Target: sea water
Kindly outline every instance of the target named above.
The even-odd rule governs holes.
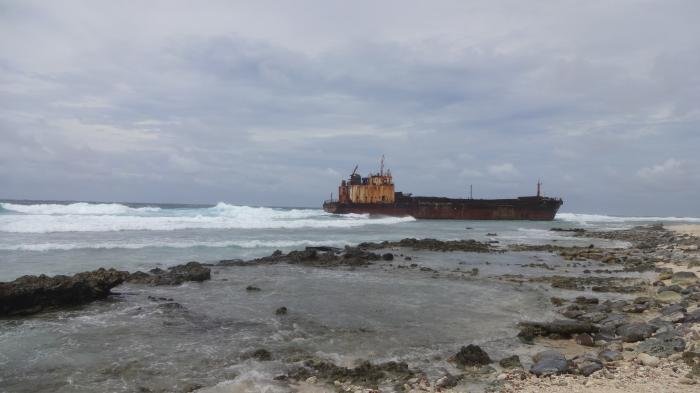
[[[315,356],[349,367],[361,358],[373,361],[402,360],[436,378],[452,366],[445,360],[462,345],[478,343],[495,359],[516,353],[528,355],[515,339],[517,322],[526,319],[546,319],[555,316],[548,299],[557,293],[545,285],[520,285],[492,279],[501,274],[535,274],[523,264],[543,261],[570,274],[581,273],[553,253],[448,253],[422,251],[410,253],[414,259],[408,263],[398,258],[393,265],[414,263],[434,270],[394,269],[381,262],[366,268],[320,268],[284,265],[213,268],[211,281],[168,287],[154,287],[128,284],[115,288],[116,297],[81,307],[26,317],[0,320],[0,392],[78,392],[187,391],[201,387],[204,392],[262,391],[285,392],[294,388],[273,379],[295,365],[295,360]],[[620,229],[650,222],[699,222],[697,218],[621,217],[560,212],[554,222],[498,221],[445,221],[359,215],[332,215],[316,209],[253,207],[221,203],[211,206],[99,203],[11,202],[0,203],[0,282],[26,274],[66,274],[109,266],[134,272],[192,261],[209,262],[237,258],[247,259],[267,255],[277,249],[287,251],[315,245],[345,246],[367,241],[398,240],[404,237],[493,241],[495,245],[552,243],[585,245],[602,240],[569,237],[550,228]],[[274,359],[266,363],[245,358],[246,352],[260,348],[271,350]],[[287,316],[276,316],[274,310],[282,305],[290,309]],[[245,291],[247,285],[258,286],[262,291]],[[458,273],[478,269],[476,277]],[[151,300],[154,296],[173,300],[167,302]]]

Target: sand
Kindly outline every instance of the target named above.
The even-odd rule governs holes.
[[[670,230],[671,230],[675,231],[679,233],[692,235],[700,237],[700,224],[685,224],[681,225],[671,225],[666,227]]]

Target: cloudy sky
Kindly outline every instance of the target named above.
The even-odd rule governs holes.
[[[564,211],[617,214],[700,216],[700,2],[696,1],[372,1],[333,2],[329,1],[148,1],[0,1],[0,198],[167,202],[216,202],[284,206],[317,206],[358,163],[362,173],[376,169],[382,153],[393,172],[398,189],[416,194],[463,196],[471,183],[478,198],[534,194],[537,178],[543,179],[545,193],[565,198]]]

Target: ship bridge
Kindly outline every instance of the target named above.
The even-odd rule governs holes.
[[[338,203],[372,204],[383,203],[391,204],[395,202],[395,190],[391,172],[392,171],[384,169],[384,157],[382,157],[379,172],[375,173],[370,173],[367,177],[363,177],[357,173],[358,166],[355,167],[348,180],[343,180],[339,186],[338,197]]]

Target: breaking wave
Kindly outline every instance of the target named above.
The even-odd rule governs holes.
[[[557,213],[556,219],[560,220],[573,222],[584,225],[591,223],[623,223],[646,222],[681,222],[698,223],[700,222],[700,218],[692,217],[639,217],[614,216],[595,214],[567,213]]]
[[[157,230],[166,231],[184,229],[256,229],[333,228],[354,227],[377,224],[388,225],[416,220],[411,217],[372,217],[368,215],[354,214],[340,216],[326,213],[318,209],[291,209],[241,206],[219,203],[215,206],[206,208],[172,208],[144,207],[134,208],[119,204],[103,204],[77,203],[65,205],[53,204],[22,205],[6,203],[0,204],[4,212],[0,216],[0,232],[35,233],[64,232],[94,232],[140,230]]]
[[[297,248],[311,246],[326,246],[341,247],[347,245],[349,242],[340,241],[282,240],[273,240],[269,241],[259,240],[242,240],[238,241],[174,241],[146,242],[141,243],[135,242],[63,243],[10,244],[0,244],[0,250],[17,251],[50,251],[57,250],[62,251],[80,249],[140,249],[152,247],[157,248],[161,247],[166,248],[192,248],[196,247],[217,248],[238,248],[245,249],[268,248]]]
[[[28,214],[59,215],[121,215],[138,214],[161,211],[160,207],[146,207],[134,208],[124,205],[116,203],[100,204],[96,204],[81,202],[69,204],[34,204],[30,205],[6,203],[0,203],[0,207],[7,211]]]

